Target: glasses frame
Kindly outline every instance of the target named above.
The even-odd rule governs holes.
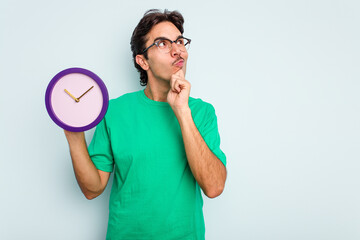
[[[173,43],[177,44],[175,43],[180,39],[184,39],[188,41],[189,42],[184,45],[185,46],[190,45],[191,41],[191,39],[181,36],[180,36],[174,41],[173,41],[167,38],[163,37],[156,38],[153,44],[150,45],[150,46],[143,50],[142,54],[143,54],[150,48],[155,45],[158,47],[159,47],[158,44],[159,40],[166,40],[170,41],[171,45],[171,47],[169,53],[172,49],[172,43]]]

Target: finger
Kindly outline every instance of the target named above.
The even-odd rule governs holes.
[[[184,72],[182,68],[181,68],[173,75],[175,75],[181,78],[184,78]]]
[[[175,80],[173,85],[172,88],[173,91],[179,93],[181,89],[180,89],[178,80]]]
[[[188,86],[189,84],[190,83],[186,80],[178,79],[175,81],[180,85],[184,87]]]
[[[182,68],[178,71],[180,76],[182,79],[185,79],[185,75],[183,69]]]
[[[174,90],[174,86],[176,79],[173,75],[170,80],[170,89],[173,90]]]
[[[175,87],[175,85],[177,81],[181,81],[181,78],[179,76],[175,75],[174,74],[171,78],[170,83],[171,88],[174,89]]]
[[[181,92],[180,83],[177,83],[176,85],[176,89],[179,94]]]

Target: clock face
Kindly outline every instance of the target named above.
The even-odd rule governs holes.
[[[102,80],[95,74],[88,70],[80,68],[71,68],[62,71],[55,76],[50,82],[47,88],[45,97],[46,107],[49,114],[53,121],[59,126],[69,131],[78,132],[89,130],[97,125],[102,119],[104,117],[107,110],[109,98],[106,87]]]

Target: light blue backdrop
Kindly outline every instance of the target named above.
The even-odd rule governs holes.
[[[132,63],[129,43],[132,31],[146,10],[152,8],[178,10],[185,16],[185,35],[193,40],[189,55],[187,78],[192,84],[191,95],[212,103],[216,110],[221,138],[221,147],[228,157],[228,177],[225,190],[221,196],[215,199],[204,198],[204,210],[207,239],[276,240],[353,240],[360,239],[360,107],[360,70],[359,1],[237,1],[225,0],[217,2],[201,1],[79,1],[1,0],[0,5],[0,98],[1,110],[0,239],[96,240],[105,238],[110,185],[100,197],[91,201],[85,199],[76,182],[64,133],[50,119],[45,109],[44,96],[47,85],[54,75],[65,68],[82,67],[93,71],[101,77],[108,87],[110,98],[141,89],[138,75]],[[93,129],[86,133],[88,144],[92,137]]]

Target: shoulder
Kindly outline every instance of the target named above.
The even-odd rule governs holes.
[[[190,97],[189,100],[189,106],[192,112],[194,113],[207,114],[211,112],[214,112],[215,110],[212,104],[203,100],[200,98],[196,98]]]
[[[195,98],[191,97],[189,99],[189,105],[194,122],[197,127],[200,128],[206,124],[206,122],[211,121],[215,118],[216,118],[215,111],[215,110],[212,104],[203,100],[199,98]]]
[[[109,106],[116,106],[124,104],[129,104],[127,103],[132,102],[136,100],[138,95],[139,91],[135,91],[135,92],[126,93],[116,98],[110,100],[109,102]]]
[[[116,98],[110,100],[109,103],[109,108],[130,107],[131,107],[138,102],[139,96],[141,90],[139,91],[138,91],[126,93]]]
[[[138,95],[139,91],[135,91],[135,92],[126,93],[116,98],[109,100],[108,111],[107,109],[106,117],[115,116],[119,114],[120,113],[124,113],[131,110],[131,108],[135,105],[136,105],[138,99]]]

